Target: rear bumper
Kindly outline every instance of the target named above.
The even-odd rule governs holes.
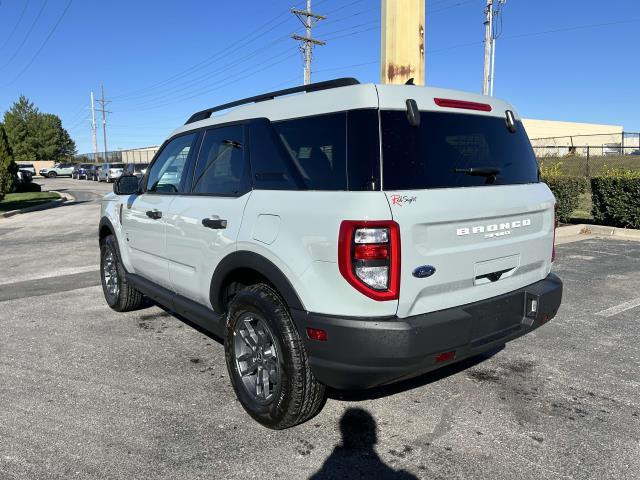
[[[552,273],[547,278],[523,288],[500,296],[461,306],[406,318],[391,317],[374,319],[330,316],[295,310],[291,312],[307,349],[311,369],[319,381],[336,389],[357,389],[374,387],[418,375],[487,351],[536,329],[555,316],[560,305],[562,296],[562,281]],[[328,341],[310,340],[305,332],[307,327],[322,329],[327,332]],[[537,301],[536,312],[529,312],[532,299]]]

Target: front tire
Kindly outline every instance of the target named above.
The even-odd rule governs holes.
[[[237,396],[244,409],[257,421],[268,428],[283,429],[302,423],[313,417],[321,410],[325,397],[325,386],[317,381],[310,369],[304,345],[297,332],[285,303],[271,287],[265,284],[256,284],[243,289],[231,301],[227,317],[225,341],[225,356],[231,382]]]
[[[119,258],[118,250],[115,239],[113,235],[109,235],[100,241],[100,256],[101,260],[100,265],[101,280],[104,296],[107,303],[112,309],[119,312],[123,312],[140,309],[144,306],[144,299],[143,295],[126,281],[126,272]]]
[[[49,172],[48,174],[48,178],[55,179],[57,175],[56,172]]]

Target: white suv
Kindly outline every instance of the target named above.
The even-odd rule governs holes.
[[[196,113],[163,144],[140,183],[135,176],[123,175],[103,201],[99,231],[104,297],[113,310],[122,311],[143,307],[143,295],[224,339],[229,378],[241,403],[251,416],[269,428],[286,428],[311,418],[323,405],[325,386],[341,389],[368,388],[411,377],[495,348],[538,327],[554,317],[561,303],[562,283],[551,271],[554,248],[554,196],[539,179],[537,164],[524,128],[511,106],[503,101],[468,93],[424,87],[359,84],[355,79],[340,79],[258,96]]]
[[[103,163],[98,171],[97,176],[97,180],[100,182],[104,181],[108,183],[112,182],[118,179],[123,173],[126,167],[125,163]]]

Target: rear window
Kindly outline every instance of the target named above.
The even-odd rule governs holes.
[[[125,168],[125,164],[123,163],[112,163],[111,165],[110,163],[110,168]]]
[[[406,111],[381,111],[381,117],[384,190],[397,190],[467,187],[472,186],[538,183],[538,166],[528,138],[521,122],[517,123],[516,133],[510,133],[503,118],[478,115],[431,112],[421,112],[420,127],[413,127],[408,123]]]

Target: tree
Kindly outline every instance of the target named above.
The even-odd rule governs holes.
[[[5,112],[3,123],[15,158],[19,162],[30,162],[37,160],[35,139],[33,136],[33,124],[39,112],[35,105],[22,95],[12,106],[9,111]]]
[[[14,191],[17,177],[18,167],[14,160],[12,151],[4,128],[2,124],[0,124],[0,200],[3,200],[5,194]]]
[[[4,122],[10,144],[13,150],[15,159],[20,162],[31,162],[37,160],[48,160],[59,161],[67,159],[76,153],[76,147],[68,132],[62,126],[62,122],[57,115],[40,112],[35,105],[22,95],[4,115]]]

